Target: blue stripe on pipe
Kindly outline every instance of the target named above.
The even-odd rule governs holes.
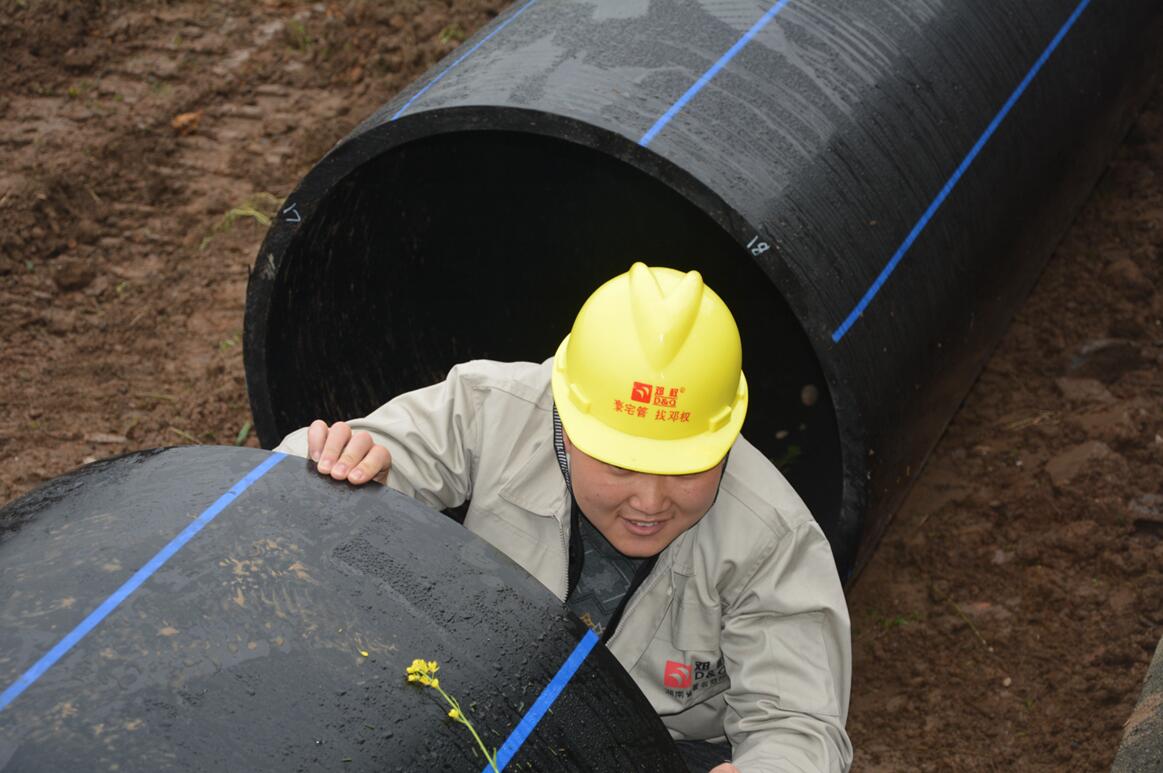
[[[0,695],[0,712],[23,692],[35,682],[165,563],[240,495],[286,456],[281,453],[273,453],[218,499],[157,553],[128,580]]]
[[[790,0],[780,0],[770,9],[717,61],[643,134],[639,141],[640,146],[646,147],[653,139],[714,76],[728,63],[787,5]]]
[[[498,770],[503,770],[516,754],[543,716],[547,712],[600,639],[592,630],[588,630],[554,676],[497,751],[496,760]],[[481,773],[491,773],[492,767],[486,763]]]
[[[394,121],[402,115],[412,104],[416,100],[426,92],[480,47],[515,20],[539,0],[529,0],[523,6],[457,59],[437,76],[408,99],[402,107],[391,117],[390,121]]]
[[[987,127],[908,235],[859,302],[843,322],[832,334],[833,343],[838,343],[862,314],[941,205],[1013,106],[1091,1],[1082,0],[1051,41]]]

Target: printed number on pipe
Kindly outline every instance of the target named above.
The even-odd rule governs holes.
[[[281,211],[285,216],[286,221],[292,223],[299,223],[302,219],[297,209],[297,205],[293,202]]]
[[[747,246],[750,250],[753,256],[758,256],[769,249],[769,244],[759,240],[758,234],[748,242]]]

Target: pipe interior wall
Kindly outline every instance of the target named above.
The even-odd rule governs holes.
[[[545,358],[557,347],[597,277],[615,275],[643,256],[664,254],[681,265],[704,264],[707,283],[729,299],[742,329],[747,375],[754,394],[746,434],[777,459],[819,512],[835,511],[839,504],[839,476],[795,475],[808,468],[800,459],[827,459],[824,470],[839,471],[838,437],[822,373],[790,310],[750,260],[740,259],[736,245],[696,207],[634,168],[585,147],[527,133],[483,131],[423,138],[362,165],[331,192],[290,248],[282,281],[288,291],[275,296],[271,317],[286,320],[309,319],[318,306],[338,311],[328,326],[336,330],[367,331],[367,335],[318,336],[308,326],[267,346],[267,375],[280,428],[303,426],[316,417],[369,412],[391,395],[441,380],[452,363],[480,356],[499,360]],[[806,385],[821,395],[808,407],[800,398]]]
[[[743,318],[746,370],[764,375],[745,434],[786,468],[830,538],[843,577],[861,566],[1013,313],[1102,170],[1157,74],[1163,8],[1151,0],[850,2],[800,0],[672,3],[529,0],[519,3],[341,141],[288,198],[259,255],[248,295],[246,362],[256,425],[265,444],[315,415],[340,419],[439,376],[456,360],[479,355],[542,359],[566,330],[584,294],[635,260],[699,269]],[[311,317],[361,325],[337,347],[307,324]],[[811,409],[797,402],[806,384],[822,397]],[[310,371],[338,374],[324,385]],[[307,373],[303,389],[286,383]]]

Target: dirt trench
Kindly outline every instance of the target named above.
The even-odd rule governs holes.
[[[250,427],[240,351],[246,276],[274,207],[330,145],[500,10],[504,0],[287,2],[0,0],[0,70],[8,74],[0,98],[0,502],[83,463],[135,449],[184,443],[257,444]],[[856,670],[849,729],[857,750],[855,770],[1106,770],[1163,626],[1163,297],[1158,288],[1163,264],[1163,93],[1156,92],[961,408],[873,560],[850,594]]]

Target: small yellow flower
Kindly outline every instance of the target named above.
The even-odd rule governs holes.
[[[496,758],[496,748],[490,753],[469,718],[460,710],[458,701],[443,690],[440,685],[440,680],[433,675],[440,669],[437,661],[427,661],[420,659],[415,659],[406,669],[406,677],[408,682],[434,688],[450,707],[447,716],[465,727],[470,732],[495,773],[499,773]]]

